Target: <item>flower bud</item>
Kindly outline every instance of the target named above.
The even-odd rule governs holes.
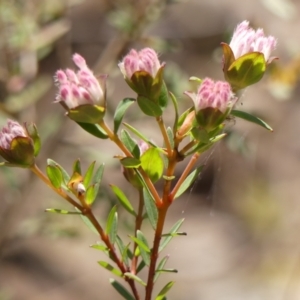
[[[60,102],[68,111],[68,116],[72,119],[78,122],[91,123],[96,123],[104,117],[106,102],[106,90],[105,86],[107,75],[101,75],[97,79],[87,65],[83,57],[78,54],[73,54],[73,60],[75,64],[79,69],[76,74],[73,70],[67,69],[65,71],[61,70],[57,70],[55,77],[59,90],[55,102]]]
[[[267,65],[271,63],[276,57],[271,57],[271,52],[275,50],[277,41],[273,36],[266,37],[262,29],[255,30],[249,27],[249,21],[244,21],[239,24],[234,32],[232,39],[229,45],[225,43],[222,43],[223,51],[223,71],[226,79],[231,85],[234,90],[242,89],[259,81],[264,75]]]
[[[167,91],[164,85],[163,78],[163,70],[164,64],[160,63],[157,53],[152,48],[145,48],[138,52],[133,49],[127,54],[119,64],[119,68],[124,76],[125,80],[128,84],[138,95],[137,102],[141,109],[146,115],[153,116],[159,116],[162,114],[162,110],[166,107],[167,97]]]
[[[32,166],[34,162],[34,156],[39,152],[35,150],[34,143],[33,139],[29,135],[28,131],[17,122],[16,121],[8,120],[7,124],[0,132],[0,155],[8,162],[12,164],[16,164],[24,167],[28,167]]]
[[[230,112],[237,99],[232,92],[230,85],[226,82],[220,81],[215,82],[209,78],[205,78],[202,82],[198,89],[197,93],[186,92],[184,93],[193,100],[195,109],[196,119],[199,125],[208,131],[213,130],[223,122]]]

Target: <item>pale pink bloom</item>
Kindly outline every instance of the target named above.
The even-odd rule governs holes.
[[[195,108],[196,113],[201,110],[207,108],[216,108],[223,113],[225,113],[227,109],[233,106],[237,100],[232,91],[230,86],[228,82],[222,81],[218,81],[214,82],[211,78],[205,78],[202,82],[198,89],[197,93],[185,92],[185,94],[189,96],[194,102]]]
[[[25,129],[17,122],[12,120],[8,120],[7,124],[5,127],[4,126],[0,132],[0,147],[4,149],[10,149],[10,146],[13,139],[17,137],[27,137],[27,135]]]
[[[240,57],[245,54],[253,52],[259,52],[263,53],[266,62],[271,62],[270,57],[272,51],[276,49],[277,41],[274,36],[265,36],[263,31],[264,30],[260,28],[255,31],[253,28],[249,27],[249,21],[244,21],[238,25],[234,31],[233,36],[229,45],[233,52],[236,60]]]
[[[149,48],[145,48],[139,51],[139,52],[133,49],[128,53],[118,65],[122,73],[127,79],[131,79],[133,74],[138,71],[144,71],[150,74],[154,79],[156,76],[158,71],[162,66],[158,58],[157,53],[153,49]]]
[[[75,64],[79,69],[76,74],[73,70],[67,69],[65,71],[61,70],[57,70],[55,77],[56,81],[58,84],[59,89],[58,93],[56,97],[56,102],[60,102],[63,101],[70,110],[78,106],[87,104],[105,106],[105,80],[107,78],[103,76],[98,80],[94,75],[87,65],[83,57],[78,54],[73,54],[73,60]]]

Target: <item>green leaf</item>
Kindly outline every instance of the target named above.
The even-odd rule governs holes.
[[[176,193],[174,197],[174,199],[178,198],[181,195],[192,185],[197,178],[201,171],[202,171],[203,167],[203,165],[202,165],[198,167],[188,175]]]
[[[116,240],[117,233],[118,217],[116,210],[118,208],[115,206],[113,206],[107,218],[106,227],[106,233],[109,237],[112,244],[114,244]]]
[[[124,208],[127,211],[134,216],[136,216],[136,214],[133,207],[132,206],[130,202],[126,196],[121,189],[114,185],[110,185],[110,186],[112,189],[112,190],[117,197],[120,203]]]
[[[64,186],[67,187],[67,185],[70,179],[70,177],[63,167],[53,160],[51,159],[47,159],[47,165],[55,166],[59,168],[61,171],[61,173],[63,178]]]
[[[232,110],[230,114],[234,116],[245,120],[256,124],[261,126],[270,131],[273,131],[273,129],[265,122],[261,119],[257,117],[243,111],[237,110]]]
[[[134,127],[127,123],[123,123],[123,125],[129,129],[131,131],[138,137],[150,145],[155,148],[158,148],[155,144],[148,139],[140,132],[135,128]]]
[[[73,167],[73,173],[75,173],[75,172],[79,174],[80,176],[81,174],[81,166],[80,159],[78,159],[74,162]]]
[[[117,133],[120,126],[123,118],[127,110],[135,101],[135,99],[129,98],[125,98],[119,103],[115,111],[114,118],[114,133]]]
[[[77,212],[73,212],[61,209],[60,209],[49,208],[45,210],[45,212],[49,212],[53,213],[64,214],[79,215],[83,215],[82,214],[79,210],[79,212],[75,211]]]
[[[147,174],[153,183],[154,183],[160,179],[163,173],[164,167],[163,159],[161,158],[159,150],[151,147],[142,155],[140,159],[142,168]]]
[[[161,116],[163,112],[161,107],[159,105],[147,98],[142,96],[138,96],[137,101],[138,104],[140,108],[143,112],[144,113],[149,116],[156,117]]]
[[[163,82],[161,88],[160,94],[158,98],[158,103],[161,109],[163,110],[167,107],[168,103],[168,90],[166,86],[165,82]]]
[[[170,269],[157,269],[156,272],[159,273],[178,273],[178,270],[177,269],[173,269],[169,268]]]
[[[155,299],[156,300],[164,300],[166,295],[170,289],[171,289],[175,282],[173,281],[172,281],[168,283],[164,286]]]
[[[100,235],[99,234],[97,230],[91,222],[87,217],[81,214],[80,216],[83,221],[91,231],[95,233],[96,235]],[[76,207],[75,210],[79,211]]]
[[[84,186],[87,187],[90,185],[94,169],[95,165],[95,160],[94,163],[93,161],[87,170],[84,176],[83,183]]]
[[[141,239],[138,237],[132,236],[128,236],[141,248],[139,249],[143,249],[145,252],[150,253],[150,251],[149,247],[145,238]]]
[[[129,151],[131,152],[134,157],[138,159],[140,156],[140,150],[138,145],[131,137],[129,133],[125,130],[121,130],[120,140],[121,138],[121,140]]]
[[[144,187],[143,192],[145,207],[149,221],[155,231],[156,228],[158,216],[157,208],[155,204],[154,200],[147,188],[145,188]]]
[[[92,135],[98,138],[103,139],[107,139],[108,137],[106,133],[103,130],[98,124],[92,124],[86,123],[76,122],[80,127]]]
[[[139,159],[132,157],[125,157],[120,160],[121,164],[126,168],[137,168],[141,165],[141,161]]]
[[[47,165],[49,166],[46,167],[46,172],[49,179],[52,185],[57,189],[61,187],[63,178],[62,175],[61,171],[58,166]]]
[[[136,270],[137,275],[146,265],[145,261],[143,260],[141,260]]]
[[[172,148],[174,148],[174,137],[173,130],[169,127],[167,127],[167,132],[168,138],[170,142]]]
[[[116,243],[118,247],[120,253],[122,257],[122,262],[123,260],[128,267],[129,265],[129,259],[127,258],[132,258],[132,256],[129,249],[130,243],[129,243],[125,246],[121,238],[117,235],[116,238]]]
[[[93,181],[94,185],[94,189],[95,199],[98,193],[101,181],[103,176],[104,168],[104,164],[105,163],[101,164],[97,170],[94,175],[92,183]]]
[[[109,249],[107,248],[108,247],[102,244],[98,243],[96,244],[94,244],[90,246],[91,248],[102,251],[103,253],[104,251],[106,255],[107,254],[109,253]]]
[[[141,254],[143,260],[146,264],[148,267],[150,264],[150,250],[146,239],[143,233],[139,230],[137,230],[137,238],[148,248],[146,249],[144,248],[139,245]]]
[[[112,273],[120,277],[122,277],[123,275],[121,271],[115,268],[111,265],[108,263],[104,261],[98,261],[98,264]],[[126,274],[125,272],[124,276],[125,274]]]
[[[154,282],[156,282],[156,281],[160,275],[162,273],[157,271],[160,270],[162,270],[164,267],[166,263],[169,258],[169,255],[166,256],[158,263],[156,271],[154,278]]]
[[[128,291],[124,286],[114,279],[110,279],[110,282],[111,284],[120,295],[126,300],[135,300],[135,299]]]
[[[177,231],[181,226],[184,220],[184,218],[183,218],[179,220],[173,225],[173,226],[169,232],[170,236],[167,236],[161,243],[159,248],[159,252],[160,252],[166,247],[173,237],[172,234],[177,232]]]
[[[141,285],[146,286],[146,284],[142,279],[135,275],[129,272],[125,272],[127,273],[124,273],[124,277],[125,276],[134,280],[141,284]]]
[[[91,206],[94,202],[96,200],[98,188],[99,185],[97,184],[93,185],[90,185],[86,191],[85,198],[86,203]]]

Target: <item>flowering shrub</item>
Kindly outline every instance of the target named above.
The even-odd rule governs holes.
[[[179,231],[183,219],[177,221],[168,233],[164,233],[164,225],[168,210],[174,201],[190,187],[201,171],[202,167],[195,167],[199,156],[225,137],[224,128],[228,117],[235,116],[257,124],[269,130],[272,130],[264,121],[243,111],[234,110],[238,100],[237,91],[259,81],[263,76],[268,65],[273,60],[270,56],[276,45],[275,37],[265,37],[261,28],[256,31],[250,28],[248,22],[244,20],[237,28],[229,45],[223,42],[223,69],[225,81],[215,81],[209,78],[197,79],[199,86],[195,92],[184,92],[193,102],[190,108],[182,113],[176,98],[168,89],[164,81],[163,75],[165,64],[160,62],[157,54],[153,49],[131,50],[118,65],[129,87],[137,94],[135,98],[124,98],[118,105],[114,114],[113,128],[109,127],[105,121],[106,101],[106,90],[105,83],[107,75],[96,77],[79,54],[73,55],[73,61],[79,69],[76,73],[70,69],[57,71],[55,77],[58,87],[56,100],[67,110],[66,115],[88,132],[97,138],[110,140],[118,146],[123,153],[115,158],[119,160],[125,178],[137,191],[139,201],[136,208],[119,187],[111,184],[111,189],[122,207],[131,215],[135,223],[134,230],[129,236],[130,242],[122,240],[118,234],[118,214],[116,205],[109,212],[105,226],[94,216],[93,205],[99,190],[104,170],[104,163],[95,170],[95,162],[91,163],[86,172],[82,172],[79,159],[73,163],[73,174],[68,174],[61,165],[50,159],[47,162],[46,175],[40,170],[35,161],[40,149],[40,142],[36,127],[32,124],[21,125],[10,119],[0,133],[0,154],[5,160],[1,166],[16,166],[28,168],[71,205],[75,210],[50,209],[46,211],[65,214],[79,214],[99,235],[99,243],[92,246],[108,255],[110,262],[98,261],[99,265],[108,270],[127,284],[130,291],[114,278],[110,283],[124,299],[153,299],[153,287],[160,274],[164,272],[176,272],[176,270],[165,266],[169,256],[160,257],[160,253],[175,236],[186,235]],[[156,121],[163,139],[162,146],[147,138],[139,129],[122,122],[128,108],[137,104],[143,114]],[[174,108],[174,123],[167,127],[163,118],[165,108],[171,103]],[[141,229],[144,222],[149,222],[153,228],[153,239],[148,241]],[[169,281],[154,299],[164,299],[175,282]],[[187,166],[179,178],[175,178],[176,165],[183,160],[188,160]],[[163,190],[160,194],[155,185],[159,181],[163,181]],[[138,292],[137,283],[145,287],[144,296]],[[147,276],[143,278],[139,276],[142,269],[146,269]]]

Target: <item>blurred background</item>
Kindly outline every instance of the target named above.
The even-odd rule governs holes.
[[[220,42],[229,40],[236,25],[247,18],[255,28],[263,26],[265,33],[278,37],[277,61],[261,82],[243,91],[237,108],[260,116],[274,128],[273,133],[239,120],[229,120],[227,127],[228,137],[207,153],[198,164],[204,164],[204,170],[191,189],[171,207],[166,226],[167,230],[180,218],[186,218],[182,230],[188,234],[173,240],[164,252],[171,254],[167,267],[179,269],[179,274],[161,275],[157,290],[169,280],[177,281],[168,298],[174,300],[300,300],[300,241],[297,233],[300,227],[299,171],[300,145],[299,73],[300,63],[300,2],[296,0],[254,0],[250,1],[224,0],[113,0],[0,0],[0,124],[2,128],[8,118],[24,121],[33,121],[37,124],[43,144],[37,163],[45,171],[46,159],[51,157],[70,171],[74,160],[80,156],[84,169],[94,160],[99,164],[106,161],[106,169],[101,191],[95,206],[96,216],[103,220],[115,200],[107,185],[113,183],[123,188],[130,197],[136,197],[135,192],[128,187],[112,155],[120,152],[107,141],[94,139],[64,116],[63,107],[52,104],[56,92],[53,80],[54,72],[60,68],[72,67],[71,54],[77,52],[84,56],[96,74],[109,73],[108,86],[108,124],[119,101],[126,96],[133,96],[116,66],[130,48],[154,47],[160,54],[160,59],[166,62],[166,80],[173,93],[178,97],[182,111],[192,104],[182,93],[190,88],[188,78],[192,76],[222,79]],[[103,253],[88,247],[98,239],[77,217],[48,214],[43,211],[47,208],[70,208],[65,203],[26,170],[7,168],[0,169],[0,300],[13,300],[120,299],[109,283],[110,274],[95,262],[105,259]],[[151,118],[146,118],[131,108],[125,119],[157,142],[157,132]],[[132,228],[132,220],[120,209],[120,221],[121,233]],[[167,124],[173,120],[172,110],[165,117]],[[142,229],[151,236],[151,228],[147,225]],[[178,176],[184,167],[182,162],[178,169]]]

